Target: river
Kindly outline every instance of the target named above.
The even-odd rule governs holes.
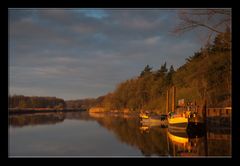
[[[207,132],[203,134],[189,137],[187,133],[178,135],[170,132],[166,126],[142,126],[137,117],[133,115],[105,114],[100,113],[76,112],[70,112],[66,113],[40,113],[17,115],[13,115],[9,116],[9,157],[180,157],[192,156],[197,157],[231,157],[231,132],[230,128],[222,128],[214,129],[208,128]]]

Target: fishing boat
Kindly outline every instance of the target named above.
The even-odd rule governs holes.
[[[194,104],[193,102],[189,102],[185,103],[185,99],[182,99],[178,100],[178,103],[176,107],[175,106],[176,93],[176,89],[174,85],[172,88],[172,99],[171,103],[172,105],[170,113],[169,110],[169,90],[167,91],[166,100],[166,111],[168,115],[168,127],[171,129],[182,131],[191,130],[198,132],[199,128],[200,130],[204,130],[204,123],[203,118],[200,114],[200,110],[201,111],[197,105],[195,100]]]
[[[168,124],[169,128],[172,128],[180,130],[192,130],[190,131],[199,130],[203,130],[204,128],[204,123],[203,119],[198,112],[196,106],[189,106],[185,107],[177,107],[174,112],[170,112],[168,118]]]
[[[169,127],[182,129],[186,129],[188,124],[189,120],[190,111],[186,109],[184,108],[186,107],[180,107],[174,110],[176,111],[173,112],[169,112],[168,117],[168,123]]]

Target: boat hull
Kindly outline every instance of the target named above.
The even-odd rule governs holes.
[[[168,118],[168,126],[170,130],[175,131],[180,131],[178,132],[186,131],[191,135],[198,135],[200,132],[200,135],[205,132],[205,123],[204,123],[201,121],[191,121],[187,118],[181,117],[177,117],[175,118]]]
[[[168,127],[171,129],[182,130],[186,130],[186,129],[188,125],[188,118],[182,117],[178,117],[174,118],[168,118]]]

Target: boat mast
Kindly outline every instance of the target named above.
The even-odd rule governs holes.
[[[168,114],[169,110],[169,90],[167,90],[166,101],[166,116]]]
[[[174,85],[172,88],[172,111],[173,113],[175,109],[175,105],[176,93],[176,88]]]

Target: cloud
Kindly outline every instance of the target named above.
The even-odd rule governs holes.
[[[78,12],[80,12],[84,13],[87,17],[89,17],[97,19],[101,19],[107,17],[108,15],[104,10],[98,9],[88,9],[84,10],[86,9],[82,9]]]
[[[179,66],[184,63],[186,57],[190,56],[193,52],[199,48],[199,42],[195,34],[178,37],[170,35],[169,31],[177,21],[176,10],[140,9],[71,9],[23,9],[19,10],[15,9],[9,9],[9,61],[10,93],[57,96],[67,99],[90,97],[96,97],[113,90],[116,85],[122,81],[137,76],[142,71],[146,64],[148,64],[156,69],[165,62]]]
[[[130,41],[131,44],[136,45],[139,47],[139,46],[150,47],[148,46],[153,46],[157,44],[160,44],[161,41],[162,43],[161,38],[160,36],[151,36],[144,39],[140,40],[134,40]]]
[[[146,44],[151,44],[149,45],[156,44],[159,42],[160,38],[159,36],[154,36],[156,37],[151,37],[145,40]]]

